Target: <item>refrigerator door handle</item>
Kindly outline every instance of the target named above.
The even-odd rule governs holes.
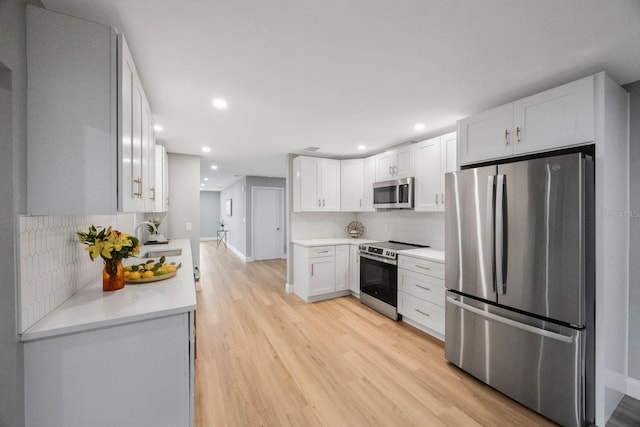
[[[497,174],[496,179],[495,216],[495,240],[496,278],[497,286],[502,286],[502,295],[506,294],[507,289],[505,280],[506,276],[507,258],[507,251],[505,251],[505,240],[506,234],[504,204],[506,192],[505,190],[506,184],[506,177],[502,174]]]
[[[495,221],[494,212],[495,214],[495,201],[496,179],[495,175],[488,176],[487,193],[487,202],[486,227],[487,237],[489,240],[489,252],[491,259],[493,293],[497,292],[496,276],[496,264],[495,241],[494,227]]]
[[[519,322],[491,313],[461,302],[447,295],[447,302],[452,304],[460,308],[471,312],[479,316],[510,326],[538,335],[566,343],[572,343],[574,339],[572,336],[568,336],[558,333],[539,328]]]

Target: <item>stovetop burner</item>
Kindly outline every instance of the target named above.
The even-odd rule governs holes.
[[[390,241],[386,242],[374,242],[360,245],[359,248],[360,252],[374,254],[378,256],[390,259],[397,259],[397,251],[402,250],[421,248],[429,247],[424,245],[419,245],[394,241]]]

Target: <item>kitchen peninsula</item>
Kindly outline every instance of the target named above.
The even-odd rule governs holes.
[[[162,281],[143,284],[127,284],[124,289],[103,293],[101,278],[87,285],[69,299],[22,334],[21,339],[24,343],[26,381],[25,390],[26,425],[84,426],[95,424],[96,419],[105,425],[192,425],[194,361],[194,313],[196,302],[191,252],[189,240],[171,240],[162,250],[181,249],[181,256],[167,257],[168,262],[183,263],[176,276]],[[129,258],[124,264],[138,264],[141,260]],[[144,251],[156,250],[145,247],[139,257],[144,257]]]

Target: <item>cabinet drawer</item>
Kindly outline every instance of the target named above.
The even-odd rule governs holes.
[[[445,303],[445,291],[444,280],[423,274],[419,274],[399,268],[398,273],[398,291],[403,292],[430,302],[437,305],[444,307]]]
[[[320,247],[311,247],[309,250],[309,256],[310,258],[319,257],[334,256],[335,252],[335,246],[322,246]]]
[[[404,316],[440,334],[444,335],[445,327],[445,311],[444,307],[433,304],[402,292],[398,292],[398,312]]]
[[[424,274],[439,278],[444,279],[444,264],[438,262],[400,255],[398,257],[398,268],[409,270],[417,273]]]

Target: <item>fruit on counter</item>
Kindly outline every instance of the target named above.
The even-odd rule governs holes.
[[[134,279],[148,278],[164,275],[175,272],[183,265],[180,262],[177,266],[175,262],[167,263],[165,261],[165,257],[163,256],[157,261],[151,259],[141,264],[124,266],[124,272],[125,278],[136,280]]]

